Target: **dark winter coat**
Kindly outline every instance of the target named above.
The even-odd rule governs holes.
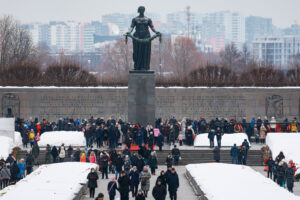
[[[220,159],[220,149],[219,148],[215,148],[213,151],[214,156],[214,160],[218,161],[217,160],[219,161]]]
[[[157,139],[157,144],[159,147],[163,146],[164,140],[164,136],[161,134],[160,134]]]
[[[87,177],[88,181],[88,188],[96,188],[97,186],[97,182],[98,178],[99,178],[97,173],[95,172],[90,172]]]
[[[151,169],[157,169],[157,160],[156,156],[151,156],[149,159],[149,165]]]
[[[33,158],[32,154],[27,154],[27,156],[25,162],[27,168],[33,167],[34,163],[34,156]]]
[[[233,157],[238,157],[238,149],[236,145],[235,145],[231,148],[230,155]]]
[[[156,181],[156,184],[158,180],[160,180],[162,185],[164,185],[166,189],[167,181],[166,175],[161,175],[159,176],[158,177]]]
[[[123,159],[120,157],[119,156],[116,160],[115,166],[116,164],[116,170],[117,172],[121,172],[123,167],[124,163]]]
[[[79,151],[75,151],[74,156],[74,160],[77,162],[81,161],[80,160],[80,156],[81,152]]]
[[[129,177],[126,175],[122,177],[121,175],[118,180],[119,186],[119,191],[121,194],[128,193],[129,193],[129,189],[130,183]]]
[[[173,158],[168,156],[166,159],[166,162],[167,166],[172,166],[173,160]]]
[[[217,140],[221,140],[222,138],[222,134],[221,130],[217,130],[216,133]]]
[[[208,134],[209,141],[210,140],[214,140],[215,134],[215,130],[213,129],[211,129]]]
[[[152,196],[153,196],[155,200],[165,200],[166,194],[166,188],[165,186],[161,184],[162,185],[155,184],[157,185],[153,188],[152,192]]]
[[[267,167],[268,165],[269,170],[271,170],[272,169],[274,164],[275,164],[274,160],[270,159],[269,158],[266,162]]]
[[[10,170],[11,175],[11,179],[12,181],[16,181],[18,178],[18,174],[20,173],[20,169],[17,164],[18,163],[14,162],[11,167]]]
[[[104,155],[101,159],[101,165],[102,169],[107,169],[108,165],[108,156]]]
[[[175,171],[174,175],[172,172],[169,176],[168,174],[167,178],[168,190],[171,191],[175,192],[175,190],[176,192],[179,186],[179,179],[177,174]]]
[[[35,142],[32,149],[32,153],[35,159],[36,158],[39,156],[40,150],[40,149],[37,143]]]
[[[55,159],[58,155],[58,151],[56,147],[54,146],[51,151],[51,154]]]
[[[134,186],[140,185],[139,184],[139,172],[137,171],[134,172],[133,169],[132,172],[131,170],[129,174],[130,180],[130,184]]]
[[[142,159],[138,159],[137,164],[137,168],[139,172],[140,170],[140,173],[143,169],[145,165],[144,160]]]
[[[138,160],[137,156],[133,156],[130,158],[131,162],[132,167],[133,166],[137,166],[137,162]]]
[[[136,200],[145,200],[145,196],[142,194],[138,194],[135,199]]]
[[[173,156],[180,156],[180,150],[177,148],[173,148],[171,152]]]
[[[117,183],[112,181],[111,181],[108,183],[107,190],[109,194],[109,196],[115,196],[116,194],[117,187]]]
[[[294,186],[294,176],[295,172],[293,168],[289,167],[289,169],[288,167],[285,173],[287,183],[287,187],[289,188],[293,188]]]

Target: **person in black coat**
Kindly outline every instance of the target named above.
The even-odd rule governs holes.
[[[217,140],[218,148],[221,148],[221,144],[222,136],[223,135],[222,131],[220,127],[217,127],[216,134],[215,132]]]
[[[137,166],[138,157],[137,156],[135,151],[131,157],[130,158],[132,167],[133,166]]]
[[[166,163],[167,167],[172,167],[173,162],[173,158],[171,153],[169,153],[166,159]]]
[[[159,132],[159,135],[157,139],[157,146],[159,147],[159,151],[162,151],[162,147],[164,143],[164,137],[161,132],[160,134]]]
[[[167,176],[167,182],[168,186],[169,194],[171,200],[177,200],[177,190],[179,187],[179,179],[177,174],[175,170],[175,168],[172,168],[171,172],[172,173]]]
[[[288,191],[292,193],[293,193],[294,181],[294,176],[295,172],[293,168],[292,167],[291,162],[290,164],[289,162],[288,167],[285,173],[286,180],[287,186]]]
[[[53,146],[51,152],[52,157],[53,159],[53,163],[56,163],[58,155],[59,155],[58,151],[56,147],[57,146]]]
[[[138,173],[137,169],[135,165],[130,172],[129,174],[130,182],[130,186],[132,194],[132,197],[135,197],[137,195],[139,183],[139,171]]]
[[[128,200],[129,198],[129,192],[130,180],[125,171],[122,171],[121,175],[118,180],[119,185],[120,199],[121,200]]]
[[[87,177],[88,181],[88,185],[87,185],[90,191],[90,198],[94,198],[95,190],[96,187],[97,189],[97,185],[98,175],[94,168],[92,168],[90,173],[89,173]]]
[[[214,160],[217,162],[220,162],[220,149],[217,147],[215,147],[213,151],[214,156]]]
[[[20,172],[20,168],[18,166],[16,161],[14,161],[10,167],[11,179],[10,178],[11,184],[15,184],[16,183],[18,179],[18,175]]]
[[[156,181],[157,184],[158,180],[160,180],[162,185],[165,186],[165,190],[167,186],[167,178],[164,171],[162,170]]]
[[[139,190],[137,195],[135,199],[136,200],[145,200],[146,199],[144,195],[142,190]]]
[[[108,179],[108,161],[109,159],[106,153],[104,152],[100,159],[102,170],[102,178],[103,180],[105,175],[106,179]]]
[[[25,163],[27,173],[26,174],[28,175],[32,172],[34,163],[34,158],[31,152],[29,153],[28,153],[26,158]]]
[[[158,179],[156,183],[156,185],[153,189],[152,192],[152,196],[153,196],[155,200],[165,200],[166,194],[166,189],[164,185],[162,183],[160,179]]]
[[[214,141],[215,133],[215,129],[211,129],[208,134],[208,136],[210,143],[210,148],[213,148],[214,146]]]
[[[74,160],[75,162],[79,162],[80,160],[80,156],[81,152],[79,147],[77,147],[75,152],[74,155]]]
[[[272,179],[272,173],[273,167],[275,163],[276,162],[272,159],[271,155],[268,160],[267,159],[266,164],[268,167],[267,177],[271,179]]]
[[[108,183],[107,190],[109,195],[109,199],[112,200],[114,200],[116,195],[117,185],[116,181],[114,176],[110,178],[110,182]]]
[[[120,154],[118,154],[118,155],[115,162],[116,167],[116,171],[115,175],[117,179],[119,174],[119,177],[123,169],[124,161]]]
[[[143,156],[139,156],[138,160],[137,161],[137,168],[139,172],[142,172],[145,165],[145,163],[142,157]]]
[[[285,173],[285,169],[283,165],[284,165],[283,161],[282,160],[279,164],[279,165],[277,169],[277,182],[279,186],[283,186],[284,182]]]

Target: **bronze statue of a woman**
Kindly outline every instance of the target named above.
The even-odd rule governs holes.
[[[134,70],[149,70],[150,66],[151,52],[151,41],[157,37],[160,37],[160,42],[161,40],[161,33],[160,33],[155,30],[151,19],[144,16],[145,8],[146,7],[140,6],[138,9],[139,16],[136,17],[132,19],[131,27],[130,27],[129,31],[125,34],[126,38],[126,43],[127,41],[127,37],[131,37],[133,41],[133,52]],[[149,27],[155,34],[155,35],[151,37],[149,30]],[[135,32],[132,36],[131,33],[135,27]]]

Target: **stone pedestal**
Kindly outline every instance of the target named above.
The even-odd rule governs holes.
[[[154,71],[130,71],[128,79],[128,121],[141,124],[141,125],[145,126],[149,124],[154,125],[155,123],[155,75]]]

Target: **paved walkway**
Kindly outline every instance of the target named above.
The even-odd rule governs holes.
[[[251,167],[258,172],[259,172],[265,176],[266,178],[267,176],[267,172],[264,171],[264,167],[260,166],[253,166],[255,167]],[[300,182],[295,182],[294,185],[294,194],[298,196],[300,196]]]
[[[184,166],[177,166],[175,167],[179,177],[180,186],[177,193],[177,199],[182,200],[186,199],[187,200],[197,200],[197,198],[195,195],[184,174],[186,170]],[[158,166],[158,168],[156,171],[156,175],[151,177],[150,182],[150,189],[147,200],[155,200],[152,196],[152,190],[155,184],[155,182],[161,170],[166,170],[166,166]],[[98,182],[98,188],[96,189],[95,196],[99,193],[101,192],[103,193],[105,197],[104,199],[108,199],[107,187],[108,181],[109,180],[104,179],[103,181],[100,177],[100,179]],[[84,199],[87,200],[91,200],[91,198],[89,198],[89,192]],[[116,200],[120,197],[118,192],[117,191]],[[135,199],[131,197],[131,192],[130,194],[130,200],[131,200]],[[170,199],[168,194],[166,199]],[[109,173],[109,177],[113,176]]]

